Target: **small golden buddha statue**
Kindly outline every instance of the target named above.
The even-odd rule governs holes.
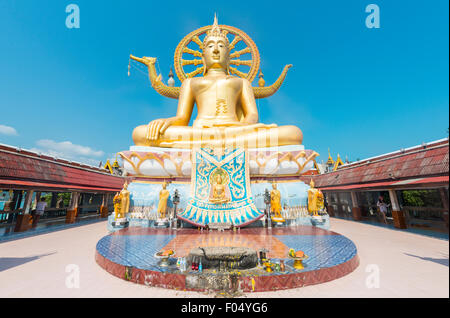
[[[177,113],[174,117],[153,120],[147,125],[138,126],[134,129],[132,137],[135,144],[139,146],[168,147],[189,149],[207,144],[214,147],[232,147],[259,148],[286,145],[301,145],[303,136],[300,129],[295,126],[278,126],[274,124],[267,125],[258,122],[258,114],[253,90],[250,82],[245,78],[231,76],[229,72],[230,56],[230,44],[225,32],[221,31],[215,17],[212,29],[203,40],[202,51],[202,57],[204,68],[202,77],[187,78],[183,82],[180,90]],[[156,58],[145,57],[141,58],[130,56],[131,58],[148,66],[150,78],[157,76],[154,68]],[[197,105],[197,116],[192,127],[188,127],[195,104]],[[152,86],[154,81],[158,81],[158,78],[152,80]]]
[[[127,190],[128,184],[126,181],[120,193],[121,199],[121,212],[124,216],[129,212],[130,200],[130,192]]]
[[[270,193],[271,201],[271,212],[274,214],[273,217],[282,219],[281,212],[281,194],[279,190],[277,189],[277,185],[274,183],[272,186],[273,189],[272,189]]]
[[[114,197],[113,199],[115,220],[123,217],[121,213],[121,197],[119,192],[117,192]]]
[[[212,185],[212,196],[209,201],[215,204],[222,204],[227,202],[231,200],[226,196],[226,180],[223,179],[221,174],[217,173],[213,178]]]
[[[116,219],[124,218],[127,212],[128,213],[129,212],[130,198],[130,193],[127,189],[128,185],[126,181],[125,183],[122,190],[114,196],[113,201],[114,206],[115,218]]]
[[[168,200],[170,193],[166,188],[167,187],[167,183],[165,181],[162,186],[162,190],[160,190],[159,196],[159,200],[157,210],[157,212],[160,218],[163,219],[166,217],[167,205]]]
[[[313,180],[311,179],[310,185],[310,189],[308,189],[308,212],[313,214],[313,216],[318,216],[318,211],[324,208],[324,197],[322,192],[318,189],[314,188],[315,185]]]

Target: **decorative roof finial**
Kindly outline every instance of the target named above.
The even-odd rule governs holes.
[[[174,87],[175,85],[175,83],[173,71],[171,67],[170,70],[168,82],[168,86],[170,87]]]
[[[264,87],[265,85],[264,75],[263,74],[261,68],[260,71],[258,83],[259,87]]]
[[[327,164],[334,164],[334,160],[332,158],[330,153],[330,149],[328,147],[328,152],[329,156],[328,157]]]

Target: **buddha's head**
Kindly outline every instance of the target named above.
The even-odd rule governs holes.
[[[207,34],[203,42],[203,51],[202,56],[204,68],[203,76],[207,73],[209,69],[222,69],[228,73],[229,59],[229,41],[227,37],[225,32],[222,32],[218,25],[216,16],[215,15],[213,27]]]
[[[272,183],[272,187],[275,191],[277,189],[277,185],[275,182],[273,185]]]
[[[314,188],[315,184],[312,178],[310,182],[310,187],[313,188]]]
[[[216,177],[216,183],[218,184],[222,184],[222,178],[220,174],[217,174]]]

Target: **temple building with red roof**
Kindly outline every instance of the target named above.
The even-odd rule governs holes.
[[[449,205],[448,201],[449,189],[449,139],[440,140],[422,144],[417,146],[339,166],[331,171],[321,174],[302,178],[307,183],[312,177],[316,185],[325,195],[330,216],[344,217],[358,221],[365,220],[380,222],[377,204],[379,197],[383,196],[384,200],[389,206],[388,217],[397,228],[405,228],[414,227],[444,232],[448,232],[448,217]]]
[[[42,219],[58,219],[65,218],[66,223],[73,223],[79,216],[93,214],[105,218],[112,209],[112,194],[121,190],[124,183],[124,177],[112,175],[108,170],[46,155],[6,145],[0,144],[0,224],[15,224],[15,231],[24,231],[30,228],[31,213],[42,196],[48,204]]]

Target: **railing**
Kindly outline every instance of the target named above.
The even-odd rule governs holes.
[[[139,217],[145,218],[151,220],[156,220],[158,217],[156,210],[154,206],[155,205],[149,206],[135,205],[130,208],[131,216],[134,217],[134,216]],[[168,215],[171,215],[173,209],[169,210],[172,208],[168,208]]]
[[[376,221],[379,222],[383,222],[383,220],[378,207],[375,203],[371,205],[362,205],[360,206],[361,210],[361,215],[363,219]],[[386,217],[388,221],[392,219],[392,212],[391,205],[387,207]]]
[[[100,213],[100,206],[102,205],[98,204],[100,205],[82,205],[78,206],[78,215],[82,214],[93,213]]]
[[[351,207],[349,204],[343,203],[332,202],[328,204],[333,208],[334,214],[335,217],[339,217],[347,219],[352,218],[352,212]]]
[[[431,229],[447,231],[445,224],[444,215],[443,213],[447,211],[443,208],[427,207],[419,207],[403,206],[402,209],[403,210],[408,227],[417,227],[427,229]]]
[[[439,220],[443,221],[443,212],[445,212],[445,208],[429,207],[418,207],[404,206],[402,207],[403,211],[408,212],[409,216],[414,218],[426,220]]]
[[[287,206],[283,208],[281,213],[282,215],[286,220],[295,219],[309,215],[309,214],[307,206],[297,205],[299,206]]]
[[[41,220],[44,219],[54,219],[58,218],[65,217],[67,212],[67,208],[49,208],[51,209],[46,209],[43,214],[40,218]],[[23,213],[23,209],[18,210],[5,212],[0,213],[0,224],[11,224],[15,222],[17,218],[17,214],[18,215]],[[34,209],[33,211],[30,212],[34,212]]]
[[[40,220],[46,219],[45,220],[61,218],[66,217],[68,208],[64,207],[65,208],[47,208],[41,216]],[[19,214],[23,213],[23,209],[12,211],[0,211],[0,224],[10,224],[15,223],[16,219]],[[79,215],[94,214],[99,214],[100,205],[86,205],[84,206],[79,206],[80,211]],[[113,204],[108,205],[108,211],[111,212],[113,211]],[[30,213],[34,211],[33,209]]]
[[[21,210],[18,210],[14,211],[0,212],[0,224],[9,224],[14,223],[17,217],[17,215],[21,213],[23,211]]]
[[[43,216],[42,214],[41,219],[49,219],[56,218],[65,217],[67,213],[67,208],[50,208],[45,210]]]

